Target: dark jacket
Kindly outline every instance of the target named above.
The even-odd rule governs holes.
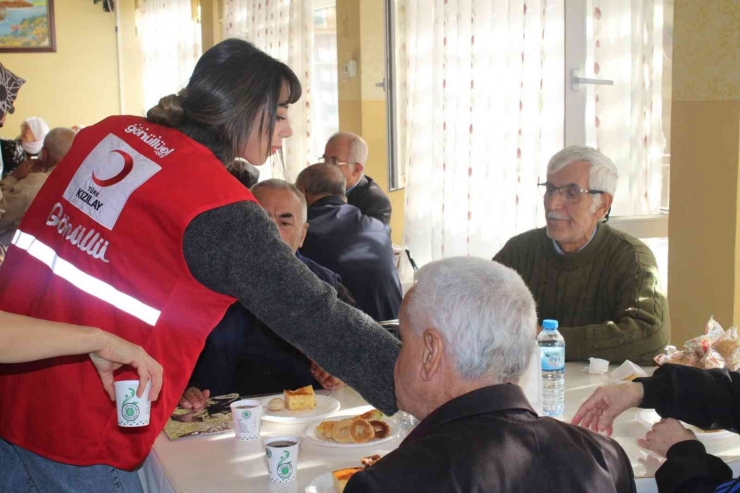
[[[691,367],[668,364],[656,370],[653,376],[634,380],[644,385],[644,398],[639,407],[653,409],[663,418],[674,418],[704,429],[727,429],[737,433],[740,429],[740,373],[723,370],[702,370]],[[656,473],[659,492],[695,493],[712,492],[721,484],[731,479],[732,471],[721,459],[707,453],[702,442],[692,440],[677,443],[667,451],[667,460]]]
[[[26,160],[27,156],[21,144],[20,140],[0,139],[0,150],[2,161],[1,172],[3,177],[8,175]]]
[[[364,175],[351,190],[347,192],[347,202],[361,210],[363,214],[376,218],[388,225],[390,222],[392,210],[391,203],[387,195],[373,179]]]
[[[401,302],[402,295],[399,275],[394,263],[394,259],[388,227],[378,220],[363,214],[357,207],[345,203],[341,197],[331,196],[318,200],[308,208],[308,220],[309,228],[301,252],[311,259],[339,274],[356,301],[356,306],[377,321],[396,319]]]
[[[237,302],[230,307],[221,321],[209,335],[190,380],[189,385],[203,390],[208,389],[213,396],[235,393],[245,396],[281,392],[286,389],[293,389],[309,385],[320,386],[310,373],[310,360],[300,351],[278,336],[244,307],[241,303]],[[347,290],[341,284],[341,279],[337,274],[306,258],[297,253],[296,255],[316,276],[339,291],[339,298],[350,304],[353,300],[342,295]]]
[[[585,429],[550,418],[539,418],[531,408],[520,387],[510,384],[501,384],[476,390],[446,403],[427,417],[411,432],[398,449],[388,454],[372,467],[352,476],[344,493],[375,492],[381,493],[402,492],[449,493],[488,492],[514,493],[553,492],[583,493],[636,492],[632,469],[625,453],[615,441]]]

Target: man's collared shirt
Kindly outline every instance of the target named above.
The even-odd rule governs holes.
[[[598,223],[596,227],[595,227],[593,232],[587,243],[577,250],[577,252],[579,252],[586,248],[591,242],[595,236],[598,229]],[[567,255],[563,252],[561,248],[555,240],[551,240],[554,246],[556,252],[561,255]]]

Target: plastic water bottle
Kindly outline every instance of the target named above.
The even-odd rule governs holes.
[[[565,365],[565,343],[564,339],[557,329],[559,323],[555,320],[543,320],[543,329],[537,339],[540,350],[542,369],[543,401],[543,413],[548,416],[558,416],[562,414],[564,409]]]

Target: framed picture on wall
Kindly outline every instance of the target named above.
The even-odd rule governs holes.
[[[53,0],[0,0],[0,53],[45,52],[56,52]]]

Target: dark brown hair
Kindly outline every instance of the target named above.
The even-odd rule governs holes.
[[[302,92],[300,82],[294,72],[286,65],[263,52],[247,41],[236,39],[228,39],[207,50],[198,61],[187,87],[178,93],[163,97],[156,106],[147,111],[147,119],[155,123],[175,128],[207,147],[225,164],[231,163],[245,148],[251,132],[256,129],[261,136],[266,129],[270,139],[274,129],[279,105],[292,104],[299,100]],[[289,92],[287,100],[281,101],[279,96],[286,85]],[[257,129],[251,128],[259,113],[264,110]]]

